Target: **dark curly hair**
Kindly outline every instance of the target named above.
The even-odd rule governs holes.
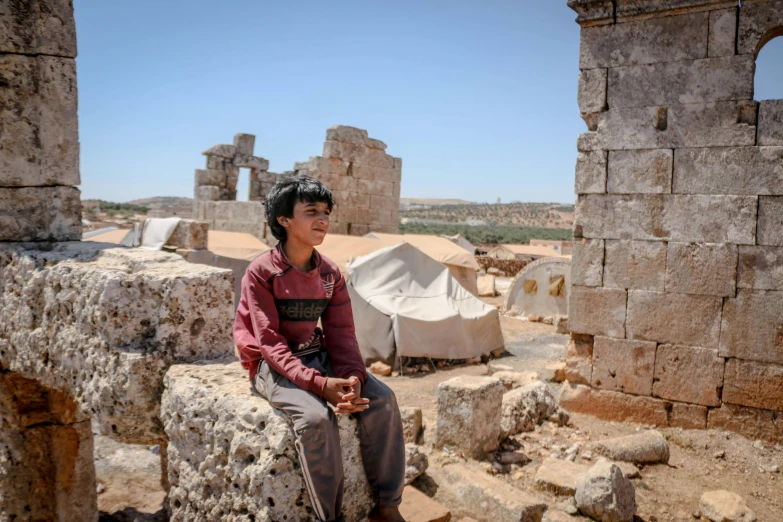
[[[272,187],[266,197],[265,204],[265,216],[274,237],[282,242],[288,237],[285,228],[280,225],[277,218],[281,216],[291,218],[296,204],[300,202],[311,203],[327,203],[330,213],[335,203],[332,193],[323,183],[311,177],[302,175],[284,177]]]

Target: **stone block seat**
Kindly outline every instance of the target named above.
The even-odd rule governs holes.
[[[238,362],[225,363],[205,362],[172,366],[167,373],[161,407],[161,415],[168,438],[168,477],[170,488],[168,499],[172,522],[185,521],[296,521],[315,520],[296,451],[294,433],[283,415],[271,407],[267,401],[252,390],[247,373]],[[364,520],[372,507],[371,491],[362,466],[356,421],[341,414],[338,418],[345,475],[343,509],[347,522]]]

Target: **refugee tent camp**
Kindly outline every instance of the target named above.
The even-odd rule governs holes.
[[[447,267],[427,255],[410,243],[404,242],[382,248],[348,262],[347,268],[357,339],[366,362],[381,360],[391,364],[396,356],[447,359],[462,359],[473,358],[504,346],[497,309],[484,303],[459,284]]]

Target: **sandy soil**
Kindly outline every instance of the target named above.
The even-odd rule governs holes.
[[[701,494],[708,490],[727,489],[742,496],[761,522],[783,522],[783,474],[768,471],[777,466],[783,469],[783,447],[725,432],[667,429],[662,431],[670,442],[671,456],[669,464],[641,468],[641,478],[634,479],[639,509],[637,520],[645,522],[693,521]],[[160,458],[147,447],[122,445],[102,437],[96,437],[96,465],[100,494],[98,498],[103,522],[162,522],[166,514],[161,510],[164,494],[160,484]],[[567,427],[558,427],[548,422],[533,432],[514,437],[532,461],[524,466],[513,468],[509,474],[497,476],[518,488],[532,490],[535,472],[545,457],[576,444],[580,445],[577,461],[588,464],[593,460],[585,447],[590,441],[634,433],[646,427],[623,423],[606,422],[582,415],[573,415]],[[564,359],[567,336],[555,334],[553,326],[502,316],[501,323],[508,352],[498,361],[518,369],[537,371],[545,380],[552,377],[551,363]],[[438,384],[457,375],[481,375],[486,373],[486,365],[479,364],[442,368],[432,372],[381,378],[393,388],[401,405],[421,408],[425,424],[424,447],[430,455],[430,468],[436,467],[456,458],[432,447]],[[552,505],[563,499],[549,493],[536,491]],[[424,490],[435,490],[426,477],[416,482]],[[489,469],[491,456],[476,465]],[[450,505],[456,515],[469,515]],[[558,385],[549,382],[550,389],[556,394]]]

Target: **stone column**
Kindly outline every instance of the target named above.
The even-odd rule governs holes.
[[[76,43],[72,1],[66,0],[0,0],[0,142],[0,241],[60,241],[81,239],[81,214],[80,191],[74,187],[80,183],[78,129],[77,118]]]

